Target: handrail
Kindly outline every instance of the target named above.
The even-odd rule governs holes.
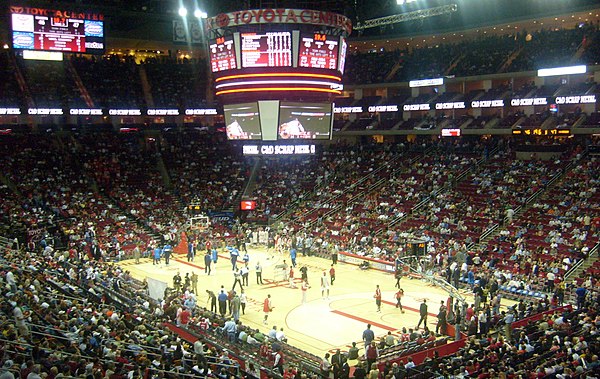
[[[340,198],[347,195],[348,193],[352,193],[356,187],[370,179],[374,177],[380,172],[385,169],[393,167],[393,163],[404,157],[404,152],[397,155],[391,160],[380,166],[366,175],[362,177],[357,181],[351,185],[346,188],[345,190],[326,200],[328,205],[329,204],[333,203]],[[327,217],[336,212],[344,205],[339,204],[334,207],[329,209],[323,216],[323,218]],[[350,203],[363,196],[364,196],[364,191],[356,194],[347,201]],[[318,221],[313,220],[306,226],[303,228],[306,229],[311,227]],[[373,184],[371,185],[368,190],[370,193],[372,190]],[[385,181],[383,179],[378,181],[378,183],[384,183]]]
[[[595,246],[591,249],[587,259],[582,259],[580,260],[564,274],[564,280],[565,282],[569,280],[571,276],[575,273],[578,268],[582,266],[585,262],[590,261],[594,256],[598,254],[598,252],[600,249],[600,242],[597,242]]]
[[[75,357],[78,361],[82,358],[87,360],[91,360],[98,361],[104,363],[115,363],[116,361],[98,357],[93,357],[85,355],[71,353],[64,351],[60,351],[60,355],[65,355],[72,358]],[[8,340],[0,338],[0,342],[3,342],[9,345],[17,345],[23,347],[31,348],[36,347],[26,343]],[[195,378],[198,376],[196,374],[188,373],[184,373],[178,372],[177,375],[186,377]],[[151,369],[163,373],[173,373],[172,369],[168,371],[166,370],[157,368],[154,365]],[[238,369],[240,368],[236,365],[230,365],[219,363],[219,367],[220,366],[231,368]],[[28,354],[15,350],[9,352],[20,355],[29,356]],[[217,361],[219,357],[213,356],[205,356],[208,358],[215,358],[215,361]],[[121,350],[131,351],[132,350],[120,349]],[[194,353],[188,352],[190,354]]]

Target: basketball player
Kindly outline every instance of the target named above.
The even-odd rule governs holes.
[[[327,277],[327,274],[324,270],[321,279],[321,286],[322,298],[325,299],[325,291],[327,295],[327,299],[329,299],[329,295],[330,287],[329,281]]]

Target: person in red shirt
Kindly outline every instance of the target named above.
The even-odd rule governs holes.
[[[335,280],[335,269],[333,264],[332,263],[330,270],[329,269],[330,279],[331,285],[333,285]]]
[[[290,265],[289,276],[289,287],[292,288],[297,288],[297,287],[294,282],[294,270],[293,265]]]
[[[374,297],[376,301],[377,308],[377,312],[381,312],[381,306],[382,296],[381,291],[379,287],[379,285],[376,286],[376,290],[374,296]]]
[[[371,366],[376,362],[379,355],[379,351],[378,350],[375,342],[373,341],[366,349],[365,355],[367,362],[367,371],[371,371]]]
[[[186,308],[184,307],[181,312],[179,316],[181,325],[184,326],[185,326],[189,323],[190,317],[191,316],[190,311]]]
[[[396,292],[395,297],[397,302],[396,307],[400,309],[402,313],[405,313],[402,306],[401,301],[401,300],[404,295],[404,291],[402,288],[398,288],[400,289]]]
[[[267,325],[267,320],[270,312],[272,312],[273,308],[271,300],[271,296],[272,295],[268,294],[263,303],[263,307],[264,317],[263,324]]]

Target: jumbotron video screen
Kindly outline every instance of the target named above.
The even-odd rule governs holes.
[[[100,54],[105,51],[104,18],[102,14],[91,12],[81,12],[62,9],[52,9],[17,6],[10,6],[12,43],[14,49],[18,49]]]

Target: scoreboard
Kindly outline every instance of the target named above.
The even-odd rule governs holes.
[[[104,49],[104,23],[102,15],[91,13],[11,6],[11,25],[13,48],[20,49],[69,52],[80,53],[102,53]]]
[[[211,42],[209,46],[211,68],[212,72],[219,72],[237,68],[235,50],[233,38],[230,36],[218,38]]]
[[[343,74],[346,57],[347,42],[343,36],[314,32],[314,33],[295,30],[285,30],[281,29],[267,32],[237,32],[209,40],[209,54],[211,71],[220,75],[225,74],[230,70],[240,74],[246,69],[274,69],[285,68],[322,70],[339,75]]]
[[[269,32],[265,33],[241,33],[241,53],[242,67],[246,68],[267,67],[287,67],[292,66],[292,40],[290,32]]]
[[[309,35],[302,35],[299,50],[299,66],[301,67],[326,69],[335,70],[338,68],[339,37],[316,33]]]

